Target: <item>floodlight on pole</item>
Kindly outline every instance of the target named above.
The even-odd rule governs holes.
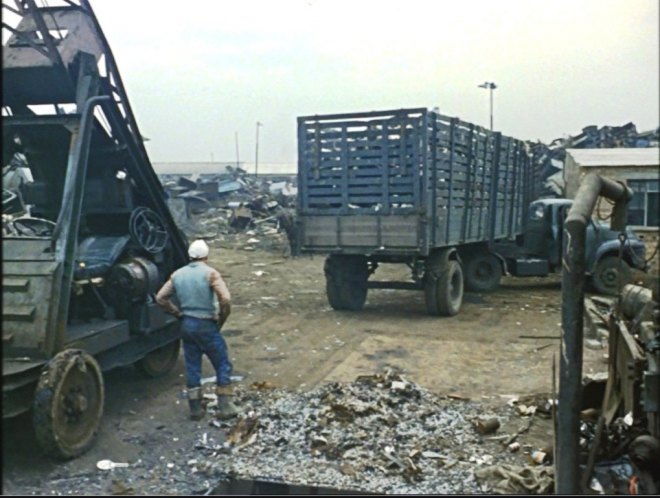
[[[488,89],[490,90],[490,127],[491,133],[493,130],[493,90],[497,87],[495,83],[493,82],[485,82],[477,87],[481,88]]]

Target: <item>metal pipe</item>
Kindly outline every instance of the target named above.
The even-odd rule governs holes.
[[[555,470],[556,481],[555,492],[559,494],[580,494],[579,438],[582,380],[584,301],[585,272],[586,268],[585,255],[586,229],[599,195],[616,202],[612,219],[612,230],[625,230],[626,205],[632,197],[632,191],[621,183],[590,173],[582,180],[572,206],[564,223],[564,246],[562,266],[562,340],[560,346],[560,379],[558,398],[558,428]]]
[[[83,199],[89,153],[89,147],[94,119],[93,113],[96,107],[104,102],[110,100],[110,96],[95,96],[87,100],[81,114],[80,126],[72,135],[63,195],[63,201],[52,238],[55,243],[56,251],[56,259],[61,263],[62,279],[61,288],[66,290],[63,295],[58,296],[55,330],[55,334],[48,338],[48,352],[52,354],[62,349],[64,343],[69,305],[69,296],[68,292],[73,276],[75,262],[74,258],[78,240],[78,232]]]

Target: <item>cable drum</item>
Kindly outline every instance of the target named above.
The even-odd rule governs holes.
[[[630,319],[635,318],[640,311],[650,302],[652,301],[652,293],[651,289],[631,284],[629,284],[624,286],[621,296],[621,309],[624,315]]]

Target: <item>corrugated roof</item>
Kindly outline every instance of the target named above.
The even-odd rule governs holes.
[[[609,148],[587,149],[567,149],[566,152],[571,155],[574,160],[579,166],[588,167],[611,166],[660,166],[660,148],[653,147],[647,148]]]

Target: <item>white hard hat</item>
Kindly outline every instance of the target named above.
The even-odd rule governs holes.
[[[190,258],[195,259],[199,259],[206,258],[209,253],[209,249],[207,245],[204,240],[198,239],[191,243],[189,247],[188,252]]]

